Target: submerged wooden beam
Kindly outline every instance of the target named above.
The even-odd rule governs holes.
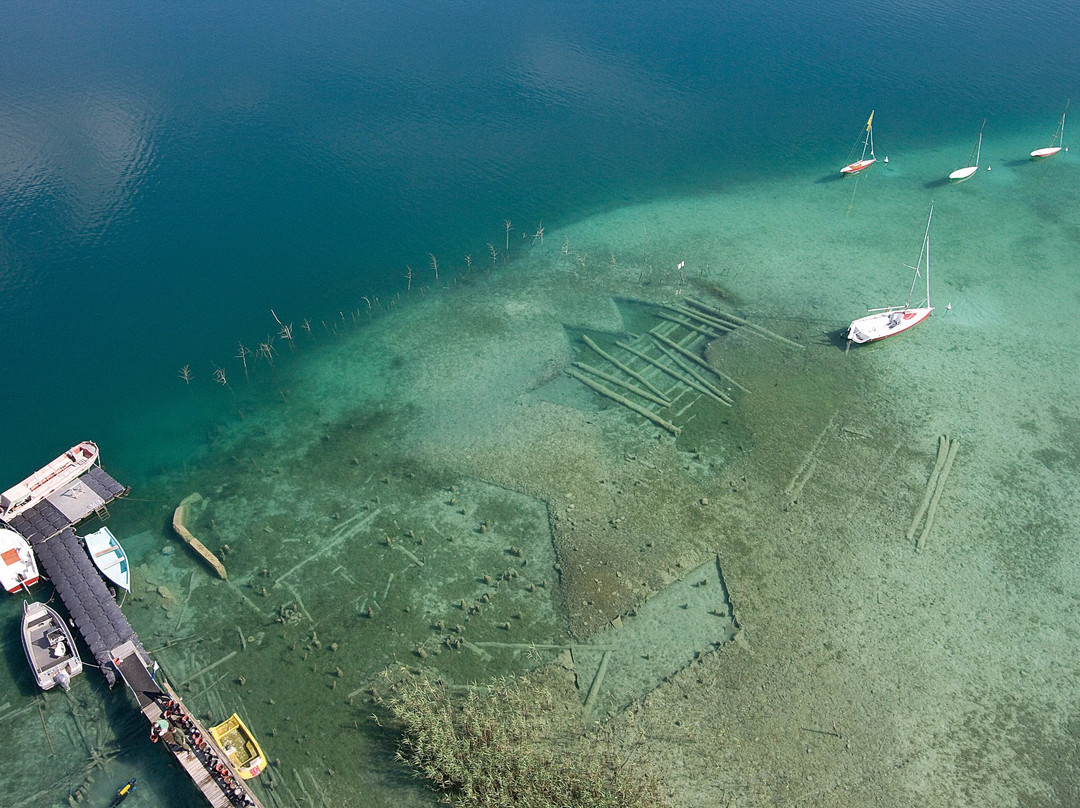
[[[677,306],[668,306],[667,308],[676,313],[684,316],[703,324],[724,334],[734,331],[738,326],[730,322],[722,321],[718,319],[707,315],[698,310],[681,305]]]
[[[763,327],[716,308],[693,298],[685,298],[688,302],[699,309],[715,316],[745,327],[756,332],[761,335],[780,341],[800,349],[804,346]]]
[[[656,367],[688,387],[704,394],[726,406],[732,406],[732,401],[726,395],[715,390],[711,385],[703,384],[688,376],[684,376],[676,370],[664,364],[657,359],[627,344],[616,341],[616,345],[634,354],[640,358]]]
[[[659,395],[654,395],[650,392],[637,387],[624,381],[613,375],[605,372],[585,363],[579,362],[574,362],[573,366],[602,379],[664,407],[670,406],[671,402],[667,399]]]
[[[671,349],[657,342],[657,348],[677,367],[694,379],[698,388],[704,388],[714,397],[731,406],[735,402],[729,395],[707,379]]]
[[[732,378],[712,367],[706,360],[699,356],[665,336],[654,332],[649,332],[654,338],[668,345],[668,346],[715,375],[719,378],[723,379],[744,392],[749,393],[750,391]]]
[[[958,450],[958,439],[953,438],[950,443],[948,453],[937,482],[937,487],[927,511],[925,524],[916,545],[916,550],[922,550],[932,527],[938,503],[942,494],[956,454]]]
[[[583,334],[582,341],[599,355],[614,365],[625,373],[638,381],[660,398],[665,398],[664,393],[653,385],[643,376],[639,373],[633,370],[606,351],[602,350],[591,338]]]
[[[905,535],[909,541],[913,539],[916,531],[922,520],[937,486],[938,477],[947,457],[949,445],[949,439],[947,435],[943,435],[938,438],[937,454],[934,466],[928,480],[922,501]]]
[[[190,547],[209,564],[222,579],[227,579],[227,573],[222,561],[203,545],[183,524],[186,507],[190,504],[202,499],[201,495],[196,492],[183,499],[174,512],[172,523],[173,529]]]
[[[717,327],[710,325],[699,324],[686,319],[682,319],[664,311],[659,311],[656,315],[660,318],[671,322],[690,330],[695,331],[713,340],[725,332]]]
[[[609,662],[611,653],[610,651],[604,651],[601,660],[598,670],[591,685],[583,706],[586,711],[590,711],[594,706],[600,691],[602,683],[605,677]]]
[[[572,369],[567,369],[568,375],[577,379],[595,391],[606,397],[623,405],[676,436],[680,434],[681,429],[644,407],[611,390],[581,373]]]

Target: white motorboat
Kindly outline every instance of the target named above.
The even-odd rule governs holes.
[[[45,691],[59,685],[65,690],[70,688],[71,679],[82,671],[82,662],[75,645],[73,637],[65,622],[55,610],[43,603],[34,601],[27,601],[23,603],[22,640],[24,649],[38,685]]]

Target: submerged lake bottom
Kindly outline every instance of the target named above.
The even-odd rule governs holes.
[[[214,721],[238,711],[259,738],[271,764],[255,785],[269,805],[432,805],[437,797],[393,760],[395,733],[371,720],[384,669],[424,669],[454,689],[506,675],[551,677],[565,713],[586,729],[600,722],[664,776],[672,804],[947,805],[1068,803],[1077,797],[1070,718],[1079,696],[1072,669],[1077,569],[1075,420],[1064,405],[1078,334],[1052,341],[1016,339],[1052,321],[1075,243],[1074,225],[1044,217],[1053,179],[995,167],[995,183],[935,190],[934,316],[907,335],[847,351],[841,334],[852,318],[905,292],[925,223],[926,188],[896,168],[847,185],[767,186],[616,211],[508,248],[495,264],[360,310],[339,329],[311,329],[271,362],[253,361],[249,381],[199,394],[236,397],[198,466],[149,480],[111,508],[110,526],[133,560],[125,613],[191,710]],[[200,803],[154,745],[128,699],[88,669],[68,694],[34,692],[15,641],[4,646],[12,685],[0,722],[23,729],[4,740],[14,805],[98,804],[138,773],[138,798],[175,805]],[[184,523],[229,569],[221,581],[170,530],[173,509],[194,492]],[[937,457],[943,438],[958,449],[943,483]],[[660,398],[661,404],[597,374],[595,369]],[[669,374],[622,346],[631,346],[675,370]]]

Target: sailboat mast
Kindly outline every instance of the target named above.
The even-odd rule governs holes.
[[[926,267],[926,307],[930,309],[930,255],[929,232],[933,211],[933,204],[932,202],[924,236],[924,240],[915,271],[907,300],[905,304],[904,309],[910,308],[911,298],[923,264],[923,260],[925,255]]]
[[[865,158],[865,152],[867,144],[869,144],[871,157],[874,157],[874,151],[872,129],[872,122],[875,111],[873,109],[867,121],[867,134],[864,143],[863,157]]]
[[[925,249],[926,253],[926,308],[932,308],[930,300],[930,251],[929,232],[933,211],[933,204],[932,202],[926,229],[924,236]]]

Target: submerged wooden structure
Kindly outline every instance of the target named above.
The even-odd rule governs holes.
[[[802,348],[798,343],[705,302],[688,297],[681,304],[656,307],[655,315],[660,322],[647,333],[625,341],[617,340],[613,344],[627,355],[622,357],[602,348],[586,334],[581,335],[582,343],[594,354],[606,362],[609,368],[597,368],[577,360],[565,372],[602,396],[625,407],[675,436],[680,434],[681,428],[675,421],[689,405],[679,403],[685,394],[693,395],[695,400],[704,396],[724,406],[733,407],[735,390],[748,395],[747,388],[706,361],[703,354],[708,343],[735,331],[744,331],[755,336]]]

